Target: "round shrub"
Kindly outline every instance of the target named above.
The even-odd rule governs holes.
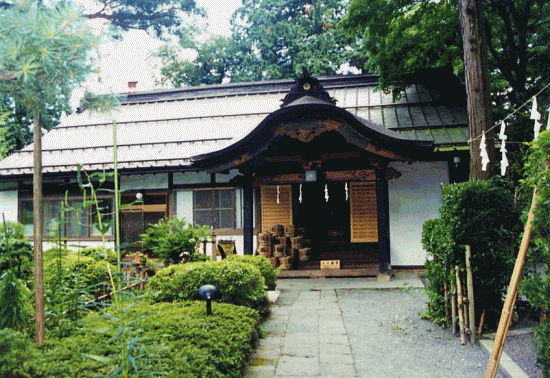
[[[269,305],[267,294],[264,289],[265,282],[259,271],[250,264],[234,261],[225,261],[219,262],[199,262],[173,265],[158,272],[150,281],[148,285],[148,290],[153,293],[153,298],[158,302],[166,302],[190,300],[196,299],[198,289],[203,285],[210,284],[216,286],[219,292],[217,299],[221,302],[250,307],[256,309],[263,315],[268,315]]]
[[[76,281],[80,287],[89,287],[103,283],[109,283],[109,278],[107,268],[107,262],[103,261],[99,261],[92,257],[88,256],[77,256],[71,254],[60,259],[52,259],[44,263],[44,282],[49,285],[55,282],[63,282],[63,284],[72,287]],[[112,266],[110,271],[116,271]]]
[[[229,255],[226,260],[231,261],[237,261],[253,265],[255,267],[259,270],[265,281],[265,284],[268,290],[274,290],[277,284],[277,278],[276,273],[272,266],[266,258],[262,256],[242,255]]]
[[[79,251],[81,256],[88,256],[93,258],[98,261],[107,261],[113,264],[117,262],[117,256],[114,250],[103,247],[86,247]]]

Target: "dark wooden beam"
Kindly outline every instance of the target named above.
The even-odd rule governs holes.
[[[385,169],[381,170],[376,170],[376,188],[377,210],[378,232],[379,254],[379,269],[381,274],[388,274],[388,271],[390,263],[390,246],[389,223],[389,210],[388,187],[388,182],[386,176]]]
[[[254,226],[253,222],[254,216],[254,195],[253,178],[247,174],[243,187],[243,224],[244,246],[244,255],[253,255],[254,250],[253,243],[253,230]]]

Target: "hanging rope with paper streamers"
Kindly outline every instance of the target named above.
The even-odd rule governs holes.
[[[480,144],[480,154],[482,167],[482,171],[486,171],[489,163],[490,162],[489,157],[487,152],[487,148],[485,134],[483,132]]]
[[[325,199],[327,203],[329,199],[328,184],[325,184]]]
[[[499,139],[501,139],[501,146],[500,150],[502,155],[501,162],[501,175],[505,177],[506,170],[509,165],[508,160],[506,154],[507,150],[506,149],[506,143],[507,137],[505,133],[506,129],[506,125],[505,121],[501,121],[501,127],[499,135]]]
[[[533,98],[532,107],[531,111],[530,118],[531,119],[535,121],[534,130],[534,139],[537,139],[542,125],[540,121],[541,119],[541,114],[538,110],[537,98],[535,95]]]

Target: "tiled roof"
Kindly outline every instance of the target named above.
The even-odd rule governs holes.
[[[191,169],[191,157],[219,150],[240,140],[250,133],[266,116],[280,108],[281,101],[293,83],[292,79],[263,82],[216,85],[131,94],[124,98],[118,110],[108,115],[88,112],[76,113],[63,119],[60,125],[44,135],[42,143],[44,173],[74,172],[78,164],[89,170],[110,169],[113,164],[113,144],[112,123],[116,120],[117,128],[118,153],[119,169],[124,170],[151,168],[177,170]],[[328,93],[337,100],[336,104],[359,118],[366,119],[384,128],[395,132],[406,138],[434,141],[436,149],[463,148],[468,138],[466,107],[446,105],[422,85],[411,85],[400,99],[394,100],[392,95],[376,90],[377,80],[376,75],[356,75],[347,77],[319,78]],[[32,174],[32,144],[0,161],[0,176],[27,175]]]

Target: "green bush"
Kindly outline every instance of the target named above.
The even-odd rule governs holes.
[[[107,269],[108,262],[104,261],[98,261],[96,258],[88,256],[79,256],[72,253],[58,260],[53,258],[44,263],[44,281],[47,286],[61,279],[64,285],[71,287],[77,283],[78,287],[83,288],[89,288],[100,284],[107,283],[109,280]],[[111,270],[114,270],[111,265]]]
[[[199,288],[204,285],[209,284],[216,286],[219,292],[218,300],[222,302],[245,306],[256,309],[263,315],[267,315],[269,311],[269,304],[267,294],[264,289],[265,283],[264,279],[256,268],[250,264],[234,261],[224,260],[220,262],[201,262],[173,265],[158,272],[149,282],[147,289],[152,292],[156,301],[161,302],[169,302],[195,299]]]
[[[209,235],[209,227],[197,227],[192,224],[174,217],[175,218],[162,220],[156,224],[150,226],[145,233],[141,235],[141,240],[144,248],[169,263],[191,262],[195,261],[195,257],[200,255],[197,251],[197,247],[202,241],[207,239]]]
[[[539,137],[531,143],[525,166],[525,178],[522,182],[522,193],[526,203],[526,214],[531,203],[533,189],[536,185],[538,191],[538,204],[535,214],[531,240],[528,253],[529,263],[522,281],[521,293],[525,295],[532,307],[547,315],[550,315],[550,173],[550,131],[546,130],[540,133]],[[546,376],[550,376],[550,321],[545,321],[535,332],[538,350],[538,362]]]
[[[80,250],[80,255],[84,256],[88,256],[93,258],[98,261],[107,261],[112,264],[117,264],[117,256],[114,250],[103,247],[87,247]]]
[[[253,265],[258,269],[260,273],[264,278],[265,284],[268,290],[275,290],[277,283],[277,276],[275,271],[272,266],[266,258],[262,256],[242,255],[230,255],[226,257],[228,261],[237,261]]]
[[[226,304],[213,303],[212,316],[206,316],[205,306],[203,302],[151,303],[144,300],[127,309],[125,313],[135,321],[125,329],[132,343],[133,357],[137,372],[130,370],[130,377],[160,376],[190,378],[195,377],[242,377],[247,361],[259,338],[259,317],[256,311],[248,308]],[[119,332],[118,323],[110,318],[117,315],[109,310],[107,316],[97,313],[90,315],[84,319],[82,328],[77,330],[69,337],[47,339],[44,347],[38,347],[23,335],[10,331],[0,331],[0,377],[32,377],[36,378],[109,376],[115,369],[113,362],[119,352],[116,336]]]
[[[23,225],[19,223],[6,221],[5,224],[0,218],[0,274],[10,269],[14,271],[18,278],[28,281],[32,278],[33,258],[33,251],[32,246],[28,241],[24,233]]]
[[[455,279],[454,266],[465,267],[465,245],[471,245],[472,257],[471,262],[474,279],[476,310],[478,318],[485,309],[485,324],[491,327],[496,326],[502,309],[502,295],[509,282],[513,265],[512,254],[518,244],[515,236],[518,230],[519,212],[514,204],[514,189],[512,184],[499,177],[495,177],[489,180],[478,180],[444,186],[442,206],[439,210],[441,216],[439,219],[426,221],[423,226],[422,244],[429,254],[429,261],[427,265],[428,292],[431,301],[429,306],[431,315],[440,322],[445,311],[443,284],[447,281],[449,289]]]
[[[25,238],[22,224],[11,222],[6,222],[2,219],[0,230],[0,329],[5,328],[22,329],[26,327],[32,310],[32,299],[31,290],[29,289],[31,276],[32,260],[32,248]]]

